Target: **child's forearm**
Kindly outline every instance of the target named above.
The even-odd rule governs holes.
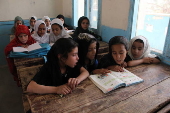
[[[28,86],[27,88],[27,92],[34,93],[42,94],[53,93],[57,93],[57,87],[49,86],[40,85],[35,82],[36,81],[31,81]]]
[[[144,63],[143,60],[144,59],[140,59],[138,60],[134,60],[127,62],[127,66],[134,66]]]
[[[82,67],[80,72],[82,72],[80,74],[77,78],[80,82],[87,78],[89,76],[89,72],[84,68]]]

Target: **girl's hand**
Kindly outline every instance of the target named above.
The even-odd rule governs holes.
[[[109,66],[108,68],[113,71],[119,72],[123,72],[124,71],[122,67],[118,65],[112,65],[114,66]]]
[[[125,62],[124,61],[121,65],[121,67],[127,67],[127,63]]]
[[[103,69],[97,69],[93,70],[93,74],[103,74],[110,73],[110,70],[102,68]]]
[[[161,61],[156,58],[150,58],[150,63],[159,63]]]
[[[80,80],[76,78],[70,78],[68,81],[68,85],[73,91],[75,89],[80,82]]]
[[[143,63],[151,63],[151,61],[149,57],[145,57],[144,59],[143,57]]]
[[[65,95],[71,93],[72,91],[70,87],[66,84],[62,85],[57,87],[57,92],[56,90],[57,94],[61,94]]]

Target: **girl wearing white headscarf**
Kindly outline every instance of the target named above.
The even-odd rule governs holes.
[[[53,19],[51,22],[50,38],[50,43],[54,43],[60,38],[71,38],[71,37],[64,28],[63,25],[62,21],[59,19]]]
[[[35,33],[34,32],[34,27],[36,20],[37,22],[37,17],[36,16],[32,16],[29,18],[30,26],[28,26],[29,29],[31,34]]]
[[[49,34],[46,33],[46,26],[45,22],[41,20],[37,20],[34,26],[35,32],[32,36],[38,43],[49,43]]]
[[[42,19],[45,23],[46,25],[47,33],[50,33],[51,26],[50,22],[51,22],[50,18],[48,16],[44,16]]]
[[[129,61],[128,64],[128,66],[134,66],[144,63],[159,63],[160,61],[159,56],[158,58],[155,54],[151,54],[150,52],[150,48],[148,40],[143,36],[139,35],[141,36],[137,36],[133,38],[130,40],[129,49],[128,53],[132,60],[133,61]]]

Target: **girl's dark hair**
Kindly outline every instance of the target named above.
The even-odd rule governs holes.
[[[47,62],[56,63],[58,63],[59,58],[58,60],[58,54],[61,54],[63,58],[67,58],[66,59],[68,58],[68,53],[72,51],[72,49],[75,49],[73,48],[78,47],[78,45],[74,40],[67,38],[61,38],[57,40],[51,48],[47,55]]]
[[[86,56],[88,52],[88,48],[90,45],[91,44],[95,42],[96,42],[96,52],[95,59],[96,59],[98,51],[99,45],[99,44],[96,38],[89,38],[79,39],[79,37],[77,41],[79,45],[78,53],[79,59],[79,63],[84,66],[85,64]]]
[[[34,16],[33,18],[32,16],[30,20],[33,19],[35,20]]]
[[[62,26],[56,23],[52,24],[53,25],[58,25],[61,30],[62,30]]]
[[[58,19],[62,18],[64,21],[64,16],[60,14],[55,18],[60,18]]]
[[[82,21],[86,19],[86,21],[87,19],[90,26],[90,22],[88,18],[84,16],[83,16],[79,18],[78,23],[78,27],[81,28],[82,28],[81,25]]]
[[[116,36],[112,38],[111,38],[109,42],[109,52],[111,55],[112,51],[111,46],[114,45],[119,44],[123,44],[124,45],[126,50],[128,51],[129,47],[128,41],[125,37],[121,36]]]
[[[137,39],[133,42],[137,42],[142,43],[144,44],[143,40],[139,39]]]

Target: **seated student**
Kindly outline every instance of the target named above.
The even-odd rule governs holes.
[[[88,73],[95,74],[102,74],[110,72],[108,69],[97,69],[98,63],[97,58],[96,60],[98,50],[99,48],[99,44],[96,38],[92,35],[85,33],[80,33],[77,39],[77,41],[79,45],[78,49],[79,63],[80,64],[84,67],[90,72]]]
[[[50,18],[48,16],[44,16],[42,19],[45,23],[46,25],[47,33],[50,33],[51,26],[50,22],[51,22]]]
[[[63,26],[63,24],[61,20],[59,19],[53,19],[51,22],[51,29],[49,38],[50,42],[50,43],[54,43],[60,38],[71,38],[71,37],[66,31]]]
[[[127,53],[128,51],[128,42],[126,38],[122,36],[116,36],[112,38],[111,38],[109,42],[109,53],[102,57],[100,61],[98,69],[99,68],[104,68],[114,71],[118,72],[122,72],[123,71],[123,67],[126,67],[127,66],[127,62],[131,60]]]
[[[31,34],[34,34],[34,26],[37,19],[37,17],[35,16],[31,16],[29,20],[30,24],[30,26],[28,26],[29,30],[30,30]]]
[[[27,91],[29,92],[43,94],[48,93],[52,93],[63,94],[65,95],[70,93],[75,89],[77,85],[89,76],[89,74],[87,70],[83,67],[77,64],[79,59],[78,54],[78,44],[71,39],[66,38],[62,38],[57,40],[50,50],[47,55],[47,61],[40,70],[34,77],[27,87]]]
[[[83,16],[79,18],[78,22],[78,26],[74,32],[73,37],[74,40],[77,40],[78,35],[81,33],[87,33],[92,35],[98,40],[102,40],[101,36],[98,35],[93,32],[94,31],[89,30],[89,28],[90,22],[88,18],[84,16]]]
[[[59,14],[56,18],[60,19],[63,23],[64,29],[67,30],[72,30],[73,28],[65,23],[65,19],[63,15]]]
[[[46,26],[45,22],[41,20],[37,20],[34,26],[35,33],[31,36],[37,41],[37,42],[41,44],[42,43],[49,43],[49,34],[46,33]]]
[[[27,48],[29,44],[30,45],[36,42],[31,36],[30,32],[27,26],[23,25],[18,25],[16,29],[15,36],[15,38],[6,46],[5,51],[6,59],[8,63],[8,66],[12,75],[13,75],[15,81],[17,82],[18,86],[20,86],[17,73],[16,68],[14,64],[14,60],[13,58],[9,58],[8,55],[9,55],[12,50],[13,52],[13,47],[16,47],[21,46],[26,48],[26,46]]]
[[[129,48],[130,46],[128,53],[132,60],[133,61],[129,61],[128,64],[127,62],[128,66],[134,66],[144,63],[149,63],[147,64],[154,63],[159,63],[160,61],[160,59],[154,54],[150,54],[150,48],[148,40],[143,36],[137,36],[135,37],[130,40]]]
[[[24,25],[24,21],[23,20],[20,16],[16,16],[14,20],[14,25],[11,29],[11,34],[14,35],[15,33],[16,27],[19,25]]]

